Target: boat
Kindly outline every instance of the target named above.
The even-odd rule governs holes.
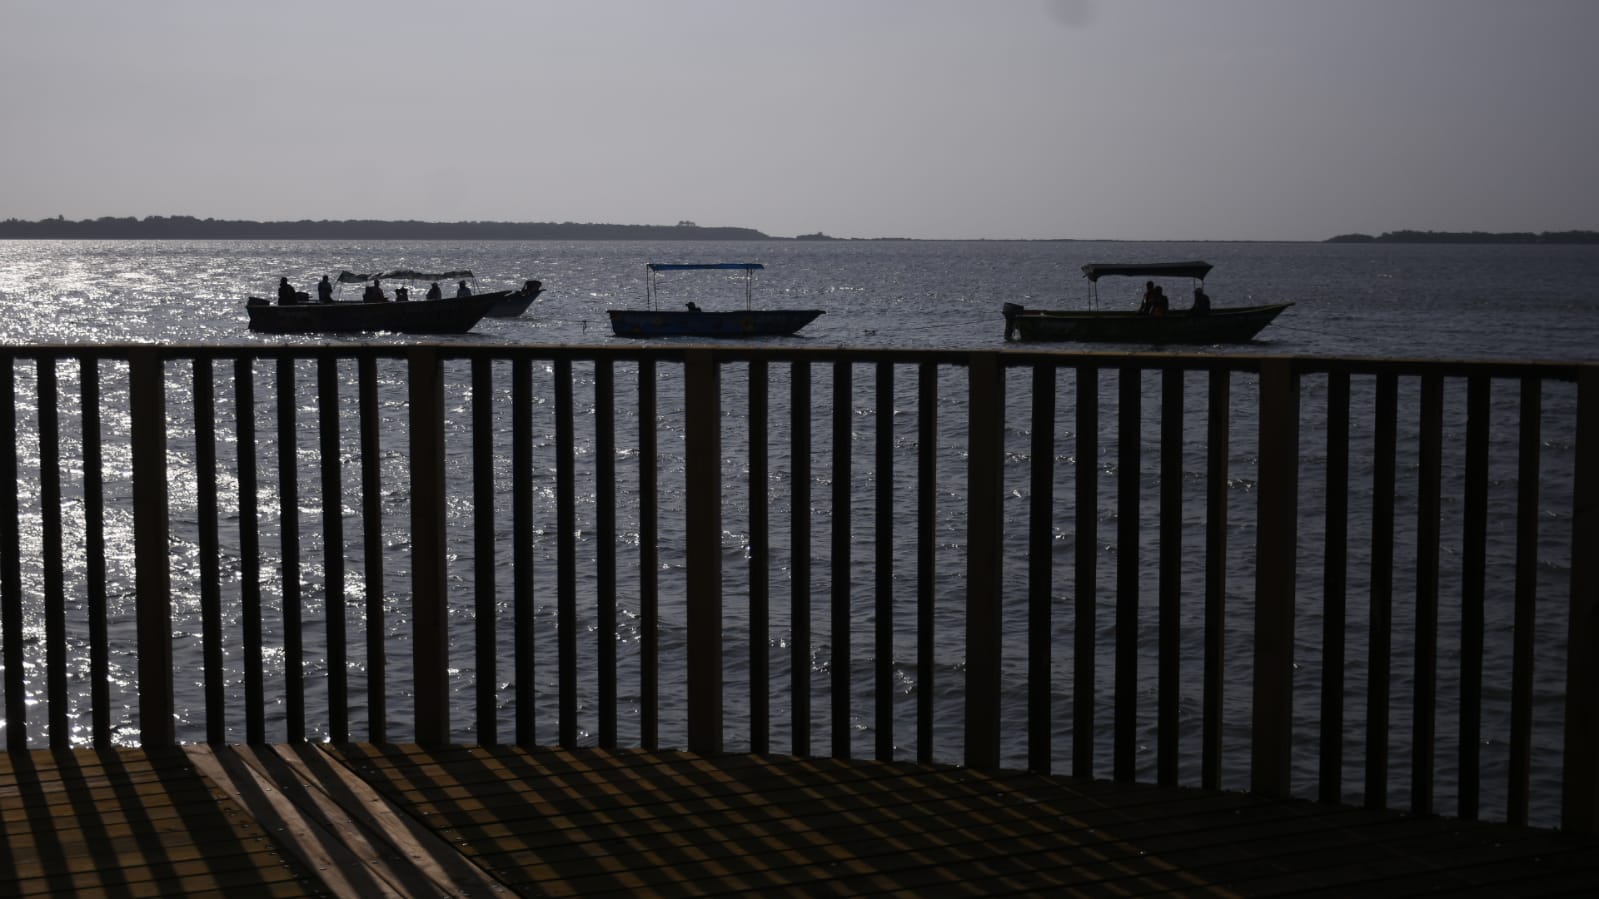
[[[1028,309],[1018,303],[1005,303],[1002,309],[1006,324],[1006,340],[1043,341],[1127,342],[1159,344],[1187,343],[1192,344],[1236,343],[1250,341],[1292,303],[1231,307],[1210,307],[1208,312],[1172,308],[1155,315],[1139,311],[1106,311],[1097,309],[1097,281],[1104,276],[1142,277],[1147,279],[1187,277],[1199,285],[1212,268],[1207,261],[1126,264],[1089,263],[1082,268],[1091,285],[1092,310],[1050,310]]]
[[[515,317],[524,314],[537,297],[543,293],[542,282],[535,280],[527,280],[523,287],[508,293],[489,309],[488,317]]]
[[[291,304],[281,304],[257,297],[248,297],[247,308],[250,330],[278,334],[339,333],[344,332],[393,332],[411,334],[463,334],[468,332],[496,305],[513,292],[505,290],[477,293],[465,297],[372,301],[347,301],[334,298],[332,302],[303,301]],[[466,270],[438,273],[427,273],[410,270],[365,274],[341,271],[335,280],[338,285],[386,280],[436,282],[472,279],[472,273]]]
[[[681,336],[724,338],[739,338],[793,335],[825,312],[817,309],[779,309],[761,310],[752,308],[753,272],[765,268],[761,263],[648,263],[646,287],[648,310],[608,310],[614,335],[619,337],[638,338]],[[659,310],[657,277],[661,272],[700,271],[704,270],[741,271],[745,274],[745,310],[703,310],[695,302],[688,302],[683,310]]]

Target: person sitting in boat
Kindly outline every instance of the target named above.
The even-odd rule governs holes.
[[[538,280],[530,280],[526,281],[521,291],[523,295],[535,294],[541,291],[542,287],[542,282]]]
[[[1150,314],[1154,305],[1154,300],[1157,289],[1153,281],[1146,281],[1145,287],[1138,312],[1140,314]]]
[[[328,276],[324,275],[319,282],[317,286],[318,300],[321,303],[332,303],[333,288]]]
[[[402,286],[396,288],[395,299],[398,302],[404,302],[408,301],[408,288]]]
[[[1169,310],[1169,302],[1162,287],[1156,285],[1152,306],[1149,314],[1155,317],[1164,317]]]
[[[1196,316],[1208,315],[1210,311],[1210,300],[1208,296],[1201,287],[1194,290],[1193,304],[1189,315]]]
[[[388,297],[383,293],[379,280],[374,279],[371,285],[366,288],[363,294],[363,302],[386,302]]]
[[[433,282],[428,290],[425,294],[425,299],[432,300],[442,299],[442,291],[438,282]]]
[[[696,312],[700,312],[701,308],[693,301],[686,302],[687,311]]]
[[[458,282],[458,288],[456,292],[456,298],[462,298],[469,297],[473,294],[465,279]]]
[[[297,293],[286,277],[281,277],[278,289],[278,300],[280,305],[291,305],[297,303],[298,299]]]

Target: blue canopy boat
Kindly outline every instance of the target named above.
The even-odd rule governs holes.
[[[732,338],[792,335],[822,314],[823,310],[797,310],[791,309],[757,310],[752,308],[753,271],[765,268],[761,263],[648,263],[646,288],[649,310],[608,310],[614,334],[619,337],[637,338],[681,336]],[[702,270],[742,271],[745,275],[746,310],[740,311],[721,311],[703,310],[695,302],[688,302],[685,310],[662,310],[658,308],[658,287],[656,279],[660,272]]]
[[[1003,304],[1007,340],[1210,344],[1248,342],[1292,303],[1240,307],[1170,308],[1153,315],[1143,311],[1104,311],[1097,309],[1097,280],[1106,275],[1150,278],[1190,277],[1198,286],[1212,267],[1208,262],[1197,261],[1132,264],[1087,264],[1081,268],[1091,284],[1091,310],[1030,310],[1017,303]]]

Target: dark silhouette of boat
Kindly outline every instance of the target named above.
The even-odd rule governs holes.
[[[487,314],[490,317],[517,317],[526,312],[539,295],[543,293],[542,282],[535,280],[528,280],[521,289],[509,292],[490,308]]]
[[[411,334],[466,334],[498,303],[512,293],[506,290],[438,299],[342,301],[335,298],[332,302],[303,301],[294,303],[273,303],[262,298],[250,297],[246,305],[250,329],[266,333],[285,334],[360,332],[391,332]],[[435,274],[404,270],[376,274],[340,273],[336,280],[339,285],[384,280],[434,281],[465,280],[472,278],[472,272],[463,270]]]
[[[1213,344],[1248,342],[1293,303],[1283,303],[1238,307],[1206,307],[1183,309],[1161,309],[1157,314],[1149,311],[1059,310],[1027,309],[1016,303],[1004,303],[1002,310],[1006,324],[1006,340]],[[1097,280],[1104,276],[1123,276],[1151,278],[1189,277],[1199,284],[1213,266],[1203,261],[1133,264],[1090,264],[1082,267],[1093,288],[1093,303],[1097,308]]]
[[[752,308],[752,287],[753,271],[765,268],[761,263],[708,263],[702,264],[648,263],[647,298],[650,308],[641,310],[608,310],[614,334],[619,337],[640,338],[678,336],[721,338],[739,338],[773,336],[791,336],[822,314],[825,310],[805,309],[784,309],[762,310]],[[744,272],[746,309],[741,311],[704,310],[690,301],[683,310],[662,310],[657,307],[656,274],[665,271],[696,271],[700,270],[727,270]]]

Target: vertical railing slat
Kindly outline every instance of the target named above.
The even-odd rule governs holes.
[[[219,560],[216,436],[213,364],[210,357],[197,357],[193,363],[193,405],[195,442],[196,503],[200,576],[200,595],[206,731],[208,744],[217,745],[226,743],[227,699],[225,679]]]
[[[935,659],[937,504],[938,367],[936,363],[924,362],[918,366],[918,396],[917,553],[916,570],[917,598],[917,759],[919,763],[930,764],[933,759]]]
[[[512,599],[515,693],[516,745],[525,747],[536,744],[536,694],[534,624],[533,478],[528,475],[533,471],[532,362],[527,356],[519,356],[512,363],[512,470],[517,474],[512,479],[513,582]]]
[[[1388,740],[1389,736],[1391,651],[1392,644],[1394,505],[1396,481],[1397,411],[1397,374],[1385,371],[1378,374],[1376,384],[1373,458],[1373,471],[1368,652],[1365,807],[1387,808]]]
[[[88,619],[92,743],[97,750],[111,747],[109,650],[105,524],[104,470],[99,362],[97,358],[87,356],[80,358],[80,381],[84,509],[85,588]]]
[[[66,750],[70,745],[68,694],[68,666],[63,562],[62,505],[59,404],[56,362],[52,356],[40,356],[36,364],[36,393],[39,451],[39,493],[43,592],[45,624],[46,697],[49,743],[52,750]]]
[[[722,642],[721,488],[720,389],[719,364],[710,350],[693,350],[685,353],[684,370],[685,414],[685,527],[687,578],[687,699],[688,749],[705,755],[723,751]]]
[[[1568,626],[1564,751],[1561,830],[1589,839],[1599,831],[1599,592],[1599,481],[1591,461],[1599,457],[1599,369],[1588,365],[1578,376],[1572,537]]]
[[[797,360],[792,363],[790,408],[791,414],[791,455],[793,469],[790,530],[793,571],[791,585],[791,680],[792,754],[802,757],[810,755],[811,684],[811,603],[810,599],[811,533],[811,370],[808,361]]]
[[[1521,380],[1519,404],[1515,585],[1511,703],[1511,734],[1509,752],[1506,821],[1519,826],[1528,823],[1532,751],[1531,742],[1537,648],[1536,631],[1537,582],[1539,563],[1539,505],[1542,434],[1541,381],[1533,376]]]
[[[617,746],[617,610],[616,533],[616,470],[614,372],[610,359],[595,360],[594,377],[595,450],[595,553],[596,581],[597,697],[599,720],[598,744],[606,749]]]
[[[443,371],[437,348],[416,345],[407,351],[412,551],[412,621],[415,741],[425,746],[441,746],[450,742],[450,717],[446,511]]]
[[[1142,370],[1133,364],[1119,369],[1118,388],[1117,517],[1114,691],[1113,750],[1113,778],[1121,782],[1132,782],[1136,777],[1136,751],[1138,739],[1138,678],[1140,579],[1141,428]]]
[[[1002,606],[1004,411],[1004,377],[997,353],[972,353],[969,357],[969,394],[967,562],[966,628],[965,765],[981,770],[998,768],[1000,760],[1002,643],[1003,639]]]
[[[15,356],[0,355],[0,629],[3,633],[3,645],[0,650],[4,665],[6,738],[8,751],[19,752],[27,750],[27,712],[23,630],[17,442],[17,424],[15,382]]]
[[[492,358],[477,355],[471,361],[471,391],[473,516],[474,678],[476,741],[484,746],[498,744],[498,685],[496,601],[495,523],[494,432]]]
[[[1181,656],[1181,604],[1183,561],[1182,541],[1183,443],[1183,370],[1168,367],[1162,373],[1158,580],[1159,606],[1158,624],[1157,717],[1157,780],[1161,785],[1174,786],[1178,781]]]
[[[242,647],[245,693],[246,742],[253,746],[266,742],[265,727],[263,624],[261,604],[261,564],[259,538],[256,405],[255,401],[253,359],[241,356],[235,362],[234,381],[235,393],[236,465],[239,496],[240,588]]]
[[[1294,628],[1297,525],[1297,477],[1299,422],[1297,377],[1289,359],[1263,360],[1260,370],[1257,532],[1251,790],[1268,796],[1287,797],[1291,790]]]
[[[349,742],[348,658],[346,612],[345,548],[343,516],[342,464],[340,453],[340,397],[338,360],[331,356],[321,356],[317,363],[324,574],[324,611],[326,622],[327,702],[329,714],[329,739],[336,743]]]
[[[576,747],[578,730],[577,713],[577,626],[575,472],[575,436],[573,384],[571,360],[560,357],[554,364],[557,542],[557,641],[558,739],[560,746],[570,749]]]
[[[1340,801],[1342,786],[1345,687],[1344,680],[1347,588],[1349,485],[1349,427],[1350,381],[1347,373],[1335,372],[1328,376],[1325,491],[1323,593],[1323,619],[1320,746],[1318,800],[1330,804]]]
[[[1432,814],[1436,716],[1436,695],[1439,583],[1439,563],[1443,384],[1440,374],[1427,374],[1421,380],[1421,409],[1418,477],[1415,646],[1413,693],[1411,800],[1411,814],[1422,815]]]
[[[875,519],[875,587],[874,654],[876,658],[875,685],[875,711],[876,759],[888,761],[894,758],[894,699],[897,692],[894,673],[894,486],[894,368],[891,362],[879,362],[876,367],[876,455],[874,479],[876,488]]]
[[[770,600],[769,445],[767,431],[769,408],[769,366],[763,359],[749,362],[748,381],[748,467],[750,556],[748,568],[749,582],[749,611],[750,745],[752,753],[762,755],[770,752]]]
[[[361,458],[362,508],[367,690],[368,739],[375,743],[387,742],[386,621],[384,601],[384,555],[382,489],[381,411],[377,391],[376,358],[369,353],[359,356],[357,368],[359,431]]]
[[[305,691],[302,613],[300,587],[300,540],[296,410],[295,361],[290,355],[277,359],[276,377],[277,395],[277,445],[280,521],[280,552],[282,633],[284,652],[284,702],[286,713],[286,739],[291,743],[305,740]]]
[[[1201,755],[1201,784],[1208,789],[1221,788],[1226,675],[1226,623],[1229,475],[1231,376],[1229,370],[1217,368],[1210,373],[1208,389],[1206,475],[1205,596]]]
[[[658,493],[657,368],[652,358],[640,359],[638,374],[639,458],[640,608],[640,643],[641,745],[650,751],[659,747],[659,654]]]
[[[1032,385],[1028,544],[1028,661],[1027,696],[1028,770],[1043,774],[1051,773],[1053,716],[1052,709],[1053,634],[1054,472],[1057,367],[1048,363],[1036,363],[1032,369]]]
[[[1099,371],[1094,366],[1080,366],[1076,375],[1076,425],[1074,614],[1073,739],[1072,776],[1082,778],[1092,777],[1094,773],[1097,607],[1099,436]]]
[[[853,373],[851,362],[839,361],[833,367],[831,491],[830,626],[831,715],[832,727],[831,755],[835,758],[851,758],[852,641],[851,614],[852,481]]]
[[[1467,423],[1461,569],[1460,698],[1458,753],[1459,782],[1458,817],[1470,820],[1478,818],[1480,801],[1483,682],[1483,658],[1485,634],[1486,573],[1491,393],[1491,382],[1486,376],[1471,375],[1467,384]]]
[[[167,444],[164,363],[158,348],[139,347],[129,351],[130,437],[132,460],[138,686],[141,745],[148,749],[175,746],[168,490],[167,483]]]

